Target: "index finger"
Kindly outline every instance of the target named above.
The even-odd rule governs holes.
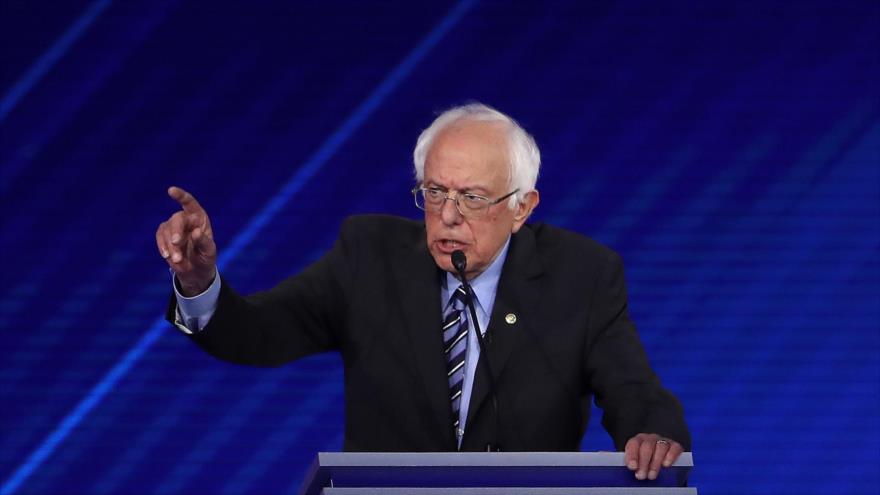
[[[639,446],[641,442],[637,437],[633,437],[626,443],[625,448],[625,462],[628,468],[633,471],[638,468],[638,452]]]
[[[180,204],[184,212],[189,214],[196,213],[203,213],[203,209],[193,195],[179,187],[171,186],[168,190],[168,195]]]

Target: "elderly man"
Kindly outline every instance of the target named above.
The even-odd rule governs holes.
[[[312,353],[338,349],[345,364],[345,449],[349,451],[440,451],[502,449],[508,451],[577,451],[587,425],[591,395],[604,412],[603,423],[638,479],[655,479],[662,466],[669,466],[691,442],[679,401],[662,387],[650,367],[628,314],[622,264],[616,253],[583,236],[546,225],[525,223],[540,199],[535,186],[541,157],[533,139],[511,118],[485,105],[473,104],[445,111],[420,135],[413,155],[418,186],[413,190],[416,205],[424,211],[424,223],[388,216],[355,216],[345,221],[335,246],[317,262],[268,291],[243,298],[215,269],[216,251],[209,217],[191,194],[173,186],[168,193],[183,207],[159,227],[156,237],[159,250],[176,275],[168,318],[210,355],[240,364],[278,365]],[[460,250],[467,261],[463,276],[473,289],[465,289],[451,257]],[[476,329],[484,333],[483,353]]]

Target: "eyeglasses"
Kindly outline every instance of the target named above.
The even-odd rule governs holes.
[[[486,216],[490,207],[499,203],[517,193],[519,188],[495,200],[482,196],[470,193],[459,193],[452,197],[449,192],[441,188],[433,187],[417,187],[412,190],[415,201],[415,205],[422,210],[433,213],[439,213],[447,200],[453,201],[459,213],[464,217],[472,219],[478,219]]]

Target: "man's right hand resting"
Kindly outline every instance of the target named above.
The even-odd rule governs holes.
[[[195,296],[205,291],[211,284],[216,274],[216,265],[217,251],[210,222],[207,214],[194,197],[183,189],[173,186],[168,189],[169,196],[180,204],[181,210],[176,212],[166,221],[160,224],[156,233],[157,249],[176,275],[182,294],[187,297]]]

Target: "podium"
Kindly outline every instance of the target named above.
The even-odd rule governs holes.
[[[476,495],[514,495],[527,494],[550,495],[697,495],[696,488],[686,487],[688,475],[693,466],[692,453],[684,452],[672,467],[662,469],[657,480],[638,481],[625,465],[623,452],[453,452],[449,453],[318,453],[300,490],[300,495],[373,495],[386,494],[447,495],[451,494]]]

